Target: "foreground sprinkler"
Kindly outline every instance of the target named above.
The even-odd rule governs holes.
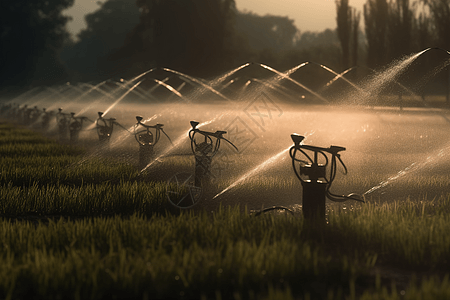
[[[201,187],[202,183],[209,179],[212,176],[211,171],[211,166],[212,158],[215,156],[219,149],[221,140],[224,140],[234,147],[238,151],[237,147],[224,137],[223,136],[227,131],[221,131],[211,132],[203,131],[197,128],[198,123],[200,122],[192,121],[190,123],[192,128],[189,132],[189,137],[191,141],[191,150],[195,157],[195,186]],[[196,142],[195,136],[198,134],[202,135],[204,139],[200,142]],[[214,142],[212,138],[216,138]]]
[[[292,161],[294,171],[297,177],[301,182],[303,189],[302,208],[303,214],[305,219],[315,221],[321,223],[325,223],[325,202],[326,198],[336,202],[343,202],[347,200],[354,200],[364,202],[363,196],[355,194],[350,194],[346,196],[333,194],[330,190],[332,184],[335,178],[338,165],[337,164],[338,160],[344,169],[344,174],[347,174],[347,169],[340,157],[339,152],[344,151],[345,147],[335,146],[331,146],[327,148],[305,145],[302,144],[304,137],[293,133],[291,137],[294,143],[290,150],[290,154]],[[327,173],[327,166],[331,165],[328,174]],[[297,158],[298,153],[302,159]],[[328,155],[332,155],[330,159]]]
[[[103,112],[98,112],[98,116],[99,116],[95,123],[96,123],[97,135],[98,133],[100,144],[105,145],[109,144],[110,139],[112,134],[114,125],[117,125],[128,131],[127,129],[117,122],[115,118],[111,118],[107,119],[103,118]]]
[[[154,147],[160,139],[161,131],[168,139],[172,143],[170,138],[163,129],[163,124],[150,125],[146,125],[140,121],[144,118],[140,116],[136,116],[137,123],[134,128],[134,132],[136,140],[140,144],[139,151],[139,166],[141,170],[145,168],[150,162],[152,158],[153,154]],[[154,133],[151,131],[154,130]]]

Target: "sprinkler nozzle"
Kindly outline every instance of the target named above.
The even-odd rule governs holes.
[[[291,137],[295,145],[296,146],[300,145],[300,144],[304,139],[305,137],[302,136],[294,133],[295,134],[291,134]]]
[[[100,118],[103,116],[103,112],[98,112],[99,119]]]
[[[190,121],[190,123],[193,129],[197,128],[196,127],[199,123],[200,122],[194,121]]]
[[[136,116],[136,120],[138,121],[139,124],[142,120],[144,118],[141,116]]]
[[[346,198],[350,198],[348,199],[359,201],[365,203],[365,200],[364,195],[356,194],[357,193],[352,193],[348,195],[347,194]]]
[[[330,153],[331,151],[331,153],[336,155],[338,152],[346,150],[346,148],[345,147],[337,146],[330,146],[329,151]]]

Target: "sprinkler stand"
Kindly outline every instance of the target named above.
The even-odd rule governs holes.
[[[336,195],[330,192],[330,188],[335,178],[338,160],[343,167],[346,175],[347,170],[340,157],[339,152],[344,151],[345,147],[331,146],[327,148],[305,145],[301,144],[305,137],[293,133],[291,137],[294,143],[290,150],[290,154],[292,161],[294,171],[297,177],[301,182],[303,191],[302,206],[303,214],[305,221],[311,222],[318,225],[322,225],[326,224],[326,219],[325,215],[326,207],[326,198],[336,202],[342,202],[348,200],[354,200],[364,202],[364,198],[356,194],[350,194],[347,196]],[[327,166],[330,166],[329,174],[327,177]],[[298,158],[296,154],[302,154],[302,159]],[[327,157],[331,154],[331,158]]]
[[[161,132],[164,133],[171,143],[169,136],[164,132],[163,128],[163,124],[150,125],[146,125],[141,122],[143,118],[140,116],[136,116],[137,123],[134,128],[135,139],[139,144],[139,167],[142,171],[151,161],[153,157],[154,150],[154,146],[159,142],[160,138]],[[150,130],[154,129],[154,133]]]
[[[96,121],[96,127],[99,140],[101,146],[108,146],[113,130],[113,126],[115,122],[116,118],[104,119],[103,116],[103,112],[98,112],[98,118]]]
[[[211,169],[212,160],[214,156],[215,156],[219,149],[221,140],[224,140],[233,146],[237,150],[236,146],[222,136],[227,132],[225,131],[219,131],[213,132],[203,131],[197,128],[199,122],[191,121],[190,123],[192,128],[189,132],[189,136],[191,143],[191,150],[195,157],[195,173],[194,175],[195,181],[194,185],[197,187],[201,187],[206,184],[210,181],[212,176]],[[197,134],[203,136],[198,142],[195,138]]]
[[[56,115],[56,119],[58,128],[58,132],[60,141],[66,141],[68,138],[68,131],[69,119],[69,115],[66,114],[62,112],[62,108],[60,108],[59,107],[58,112]]]
[[[79,138],[79,134],[82,128],[83,117],[75,117],[75,112],[74,114],[72,111],[71,116],[69,123],[70,141],[73,142],[77,142]]]

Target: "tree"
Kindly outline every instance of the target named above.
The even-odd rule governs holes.
[[[361,13],[356,11],[356,9],[353,9],[352,18],[352,44],[351,42],[352,49],[351,54],[352,52],[352,57],[351,62],[352,66],[354,66],[358,64],[359,52],[359,41],[360,25],[359,27],[360,21]]]
[[[384,65],[387,61],[386,50],[387,52],[387,29],[388,5],[386,0],[368,0],[366,4],[364,4],[364,10],[365,30],[367,42],[367,63],[369,67],[376,68]]]
[[[112,57],[113,53],[122,47],[127,36],[139,22],[139,10],[135,3],[129,0],[108,0],[102,3],[98,1],[99,9],[85,16],[87,27],[78,34],[79,42],[67,44],[62,55],[62,57],[72,72],[75,73],[75,78],[85,81],[94,80],[103,80],[112,76],[123,73],[127,65],[127,61],[120,60],[120,57]]]
[[[348,0],[336,0],[337,12],[337,33],[340,41],[342,52],[342,65],[344,69],[348,69],[350,66],[350,46],[352,27],[352,10],[350,6]]]
[[[58,51],[69,35],[64,26],[70,18],[61,14],[63,10],[73,5],[73,0],[35,0],[31,1],[24,0],[0,1],[0,86],[24,86],[32,84],[47,84],[66,79],[64,69],[58,58]]]
[[[239,12],[236,17],[236,31],[245,36],[250,47],[256,51],[269,50],[275,53],[278,53],[284,50],[287,50],[293,47],[294,39],[298,31],[294,24],[294,21],[286,17],[270,15],[260,16],[253,13],[243,13]]]
[[[441,47],[447,50],[450,50],[450,42],[449,38],[450,32],[450,0],[421,0],[429,9],[430,14],[433,21],[433,26],[437,36],[436,46]]]
[[[137,0],[137,5],[141,12],[140,21],[133,31],[126,43],[118,55],[128,57],[133,57],[135,65],[156,66],[172,68],[198,76],[208,76],[228,68],[232,59],[230,48],[233,31],[233,20],[236,10],[234,0]]]
[[[388,33],[387,37],[388,41],[388,51],[390,59],[397,59],[404,55],[411,53],[411,42],[414,19],[414,13],[410,6],[409,0],[394,0],[389,3],[388,26]]]

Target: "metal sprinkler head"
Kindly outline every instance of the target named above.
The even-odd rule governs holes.
[[[190,121],[190,123],[193,129],[197,128],[196,127],[199,123],[200,122],[194,121]]]
[[[143,117],[141,116],[136,116],[136,119],[139,124],[143,119]]]
[[[103,116],[103,112],[98,112],[99,119],[100,118]]]
[[[302,141],[303,141],[305,137],[294,133],[295,134],[291,134],[291,138],[293,141],[295,146],[299,146]]]

